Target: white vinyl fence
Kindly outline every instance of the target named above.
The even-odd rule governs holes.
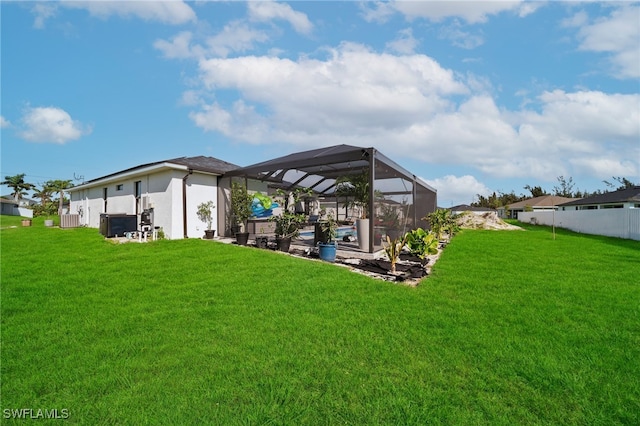
[[[582,233],[615,237],[627,239],[640,240],[640,209],[628,208],[617,208],[615,209],[579,210],[551,212],[553,211],[521,212],[518,213],[518,219],[522,222],[559,227]]]

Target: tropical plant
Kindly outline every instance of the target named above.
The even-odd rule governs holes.
[[[406,232],[405,239],[411,254],[416,256],[424,261],[428,255],[433,255],[438,253],[438,244],[439,242],[434,233],[427,231],[422,228],[418,228],[407,233]]]
[[[324,237],[323,239],[327,242],[332,242],[336,238],[337,232],[337,222],[334,218],[332,213],[327,214],[325,209],[321,210],[320,220],[318,221],[318,225]]]
[[[281,214],[269,217],[269,221],[275,222],[275,233],[278,238],[298,238],[300,228],[307,218],[303,213],[295,213],[295,205],[306,195],[310,194],[311,190],[304,188],[298,188],[291,192],[287,192],[280,189],[276,190],[276,195],[279,199],[279,205],[283,206]]]
[[[391,273],[396,273],[396,265],[400,257],[402,250],[406,243],[405,237],[393,239],[393,240],[387,235],[387,244],[384,248],[386,254],[388,258],[391,263]]]
[[[237,182],[233,182],[231,190],[231,207],[233,220],[236,225],[242,225],[246,228],[246,221],[252,216],[252,212],[251,208],[252,198],[249,194],[245,185],[243,185]]]
[[[277,238],[297,238],[299,235],[299,230],[305,219],[304,215],[292,213],[283,209],[283,212],[279,215],[270,216],[269,220],[275,222],[275,233]]]
[[[48,187],[51,191],[59,194],[59,199],[58,214],[62,215],[63,206],[64,200],[64,191],[73,187],[74,186],[71,180],[50,180],[45,182],[44,186]]]
[[[199,219],[207,224],[207,230],[211,231],[213,219],[213,211],[215,208],[214,202],[211,201],[201,203],[197,207],[197,215]]]
[[[46,183],[41,185],[41,189],[35,188],[33,192],[33,198],[39,198],[41,202],[40,204],[43,206],[47,205],[51,200],[53,193],[56,191]]]
[[[24,181],[25,174],[23,173],[12,176],[5,176],[5,180],[0,183],[1,185],[5,185],[12,189],[13,191],[11,195],[13,196],[15,201],[17,202],[22,199],[26,192],[34,188],[35,185],[28,183]]]
[[[360,219],[367,219],[369,212],[369,176],[368,169],[364,169],[362,173],[354,175],[345,176],[341,177],[336,180],[336,190],[335,192],[337,197],[345,197],[346,201],[344,204],[346,208],[356,208],[360,210]]]
[[[449,209],[437,209],[437,210],[427,215],[422,219],[428,221],[431,229],[435,234],[438,240],[442,240],[444,234],[447,233],[450,237],[460,230],[456,220]]]

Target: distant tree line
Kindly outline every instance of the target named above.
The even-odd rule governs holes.
[[[28,191],[33,190],[33,198],[40,198],[40,204],[33,206],[34,216],[53,215],[62,213],[63,205],[66,200],[64,191],[74,186],[71,180],[49,180],[39,185],[40,186],[30,183],[24,181],[25,173],[12,176],[5,176],[5,180],[1,184],[9,187],[13,191],[11,195],[17,203],[24,198]],[[58,198],[54,198],[54,194],[58,194]]]
[[[554,186],[552,191],[548,192],[540,186],[536,186],[526,185],[523,189],[529,190],[530,195],[522,194],[516,195],[514,191],[510,193],[494,192],[488,196],[477,194],[477,200],[470,205],[477,207],[486,207],[494,209],[521,201],[533,197],[537,197],[547,195],[552,195],[569,198],[584,198],[617,190],[632,188],[637,185],[625,177],[612,177],[613,182],[607,181],[603,181],[607,188],[606,190],[597,190],[592,192],[576,190],[572,177],[557,176],[558,185]]]

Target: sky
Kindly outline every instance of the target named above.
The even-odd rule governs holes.
[[[640,2],[448,1],[373,2],[347,1],[238,2],[212,1],[110,1],[2,1],[0,84],[1,177],[24,173],[26,181],[39,185],[50,179],[71,179],[75,184],[142,164],[185,156],[212,156],[243,167],[294,152],[339,144],[374,147],[437,189],[439,207],[468,204],[494,192],[527,194],[526,184],[552,191],[560,176],[573,179],[577,191],[607,190],[603,181],[622,176],[640,184]],[[3,185],[2,195],[12,192]]]

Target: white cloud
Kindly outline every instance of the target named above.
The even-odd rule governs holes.
[[[515,12],[520,16],[525,16],[536,9],[530,5],[521,1],[395,1],[390,4],[408,19],[422,18],[437,22],[441,21],[447,18],[459,18],[469,23],[483,23],[487,21],[489,16],[498,14],[507,11],[511,11]]]
[[[313,29],[313,25],[305,14],[294,10],[288,4],[271,1],[248,1],[249,18],[253,21],[262,22],[268,22],[276,19],[280,19],[288,22],[293,27],[296,32],[304,34],[310,34]]]
[[[199,62],[200,94],[215,98],[216,103],[194,110],[190,116],[196,125],[207,131],[219,132],[231,138],[252,143],[285,143],[307,148],[343,143],[377,147],[386,152],[392,146],[394,158],[410,158],[432,164],[459,164],[474,168],[487,176],[504,177],[529,177],[546,181],[561,175],[608,177],[615,175],[637,175],[638,161],[629,161],[639,156],[637,141],[640,137],[640,95],[609,94],[593,91],[554,91],[542,92],[519,110],[510,110],[497,106],[490,83],[473,75],[463,76],[442,67],[430,57],[420,54],[395,55],[374,52],[362,45],[346,43],[328,50],[325,59],[300,58],[296,60],[263,56],[203,59]],[[593,158],[608,159],[596,164]]]
[[[637,45],[640,38],[640,6],[631,4],[614,9],[608,17],[601,18],[590,24],[586,24],[586,14],[581,12],[565,24],[574,26],[581,25],[578,34],[580,50],[609,53],[612,66],[612,74],[619,78],[640,78],[640,50]]]
[[[162,52],[165,57],[171,59],[182,59],[202,56],[202,49],[197,46],[191,47],[192,33],[188,31],[184,31],[177,34],[169,41],[159,39],[154,42],[153,46]]]
[[[252,28],[242,21],[232,21],[223,27],[223,29],[217,34],[209,37],[204,40],[203,44],[193,42],[193,34],[188,31],[181,32],[177,34],[169,41],[159,39],[154,42],[154,47],[162,52],[163,56],[170,59],[184,59],[189,58],[202,59],[208,56],[226,57],[232,53],[249,51],[255,48],[256,43],[264,43],[270,39],[264,32]]]
[[[7,128],[11,126],[11,125],[10,121],[9,121],[2,116],[0,116],[0,128]]]
[[[473,34],[462,30],[462,27],[457,20],[453,24],[442,27],[439,33],[439,37],[445,39],[450,40],[454,46],[460,47],[466,49],[473,49],[483,44],[485,39],[481,35]]]
[[[71,0],[58,3],[62,6],[69,8],[82,9],[86,10],[93,16],[105,19],[111,16],[115,15],[123,17],[136,17],[148,21],[155,21],[175,25],[182,24],[197,20],[196,15],[192,8],[185,2],[181,0],[151,1],[87,1]]]
[[[45,2],[38,2],[32,7],[31,11],[35,16],[33,27],[37,29],[42,29],[45,25],[45,21],[57,13],[57,9],[56,5],[51,3]]]
[[[21,137],[32,142],[51,142],[61,144],[78,139],[82,136],[91,133],[92,129],[82,125],[79,121],[74,121],[68,113],[62,109],[54,107],[37,107],[35,108],[28,108],[22,118],[23,129],[20,133]]]
[[[207,39],[208,52],[216,56],[220,56],[225,57],[233,52],[245,52],[254,48],[256,42],[264,42],[268,40],[268,36],[263,32],[252,28],[245,23],[240,21],[233,21],[225,26],[220,33]]]
[[[415,50],[419,43],[413,36],[412,28],[407,28],[399,31],[398,36],[396,39],[386,44],[387,49],[394,51],[401,54],[411,54],[415,52]]]
[[[480,182],[474,177],[470,175],[459,176],[449,175],[432,180],[424,180],[430,185],[437,189],[438,206],[446,208],[462,204],[470,204],[477,200],[477,195],[487,196],[492,192],[487,186]]]

